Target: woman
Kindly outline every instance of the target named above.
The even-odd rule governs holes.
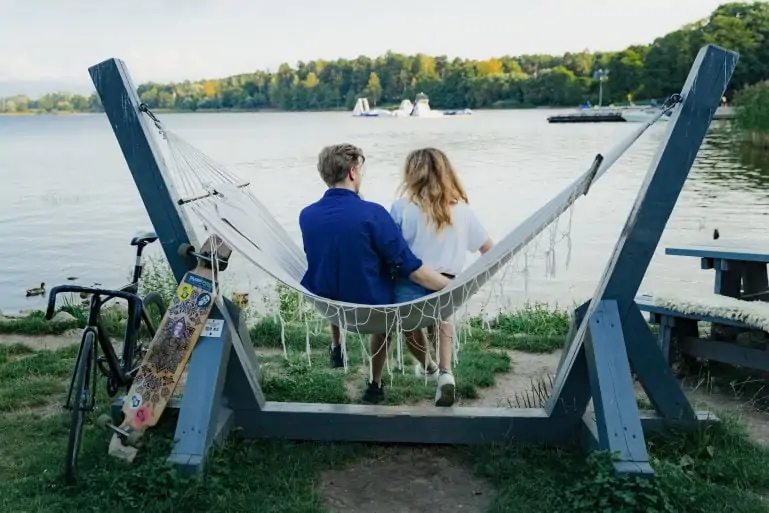
[[[471,208],[466,194],[447,156],[440,150],[433,148],[424,148],[412,152],[407,156],[404,168],[402,183],[399,188],[400,198],[392,204],[390,213],[399,226],[405,239],[413,253],[427,265],[452,279],[463,270],[467,253],[478,251],[484,255],[494,244]],[[418,377],[427,376],[437,381],[435,401],[436,406],[452,406],[455,398],[455,383],[452,373],[453,328],[450,322],[443,320],[439,327],[439,338],[438,365],[433,361],[417,363],[415,370]],[[395,303],[407,302],[432,293],[420,285],[407,279],[398,279],[395,288]],[[404,333],[410,342],[427,348],[424,335],[419,331]]]

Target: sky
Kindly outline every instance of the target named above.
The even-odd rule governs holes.
[[[91,88],[87,67],[114,56],[126,62],[135,84],[221,77],[261,69],[276,69],[283,61],[293,65],[300,60],[354,58],[359,55],[376,56],[389,51],[481,59],[495,56],[534,53],[562,54],[567,51],[620,50],[632,44],[645,44],[688,23],[708,16],[723,0],[638,0],[390,0],[383,2],[356,0],[72,0],[0,0],[0,84],[14,83],[28,92],[50,83],[88,92]]]

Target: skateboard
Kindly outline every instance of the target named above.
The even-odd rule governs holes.
[[[206,240],[199,253],[194,253],[191,246],[185,244],[180,250],[180,256],[197,261],[197,265],[183,277],[134,378],[123,405],[122,411],[124,418],[120,425],[115,426],[110,415],[101,415],[96,422],[99,426],[114,431],[109,447],[109,455],[131,462],[141,446],[141,438],[147,429],[156,425],[171,398],[212,309],[218,291],[215,286],[219,279],[212,267],[212,248],[216,247],[217,268],[220,272],[226,267],[232,251],[219,237],[213,235]]]

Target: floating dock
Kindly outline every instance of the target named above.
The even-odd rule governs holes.
[[[619,111],[607,111],[599,112],[587,110],[585,111],[559,115],[550,116],[547,119],[549,123],[582,123],[605,122],[626,122]]]
[[[628,121],[622,116],[622,110],[584,110],[570,113],[551,116],[546,119],[550,123],[584,123],[607,122],[624,122]],[[712,120],[726,120],[734,118],[734,108],[730,106],[721,106],[717,108]]]

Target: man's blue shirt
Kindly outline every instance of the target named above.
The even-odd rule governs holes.
[[[390,304],[394,301],[394,276],[407,277],[422,265],[421,261],[411,252],[398,227],[386,209],[381,205],[363,200],[352,190],[331,187],[320,200],[304,208],[300,213],[299,222],[308,263],[308,269],[301,282],[304,287],[316,295],[333,300],[367,305]]]

